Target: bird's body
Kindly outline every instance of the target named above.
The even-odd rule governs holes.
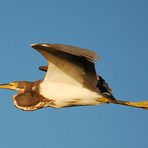
[[[39,109],[44,107],[48,107],[61,108],[73,106],[87,106],[98,105],[102,103],[103,102],[99,102],[99,98],[102,98],[102,95],[96,92],[94,92],[88,89],[89,88],[84,88],[83,86],[79,86],[71,84],[67,84],[63,82],[59,83],[60,82],[51,82],[40,80],[41,81],[31,82],[23,81],[19,84],[22,85],[30,86],[26,88],[21,90],[22,89],[17,90],[20,92],[18,94],[13,96],[13,100],[16,107],[23,110],[34,110]]]
[[[13,96],[13,100],[16,107],[22,110],[30,111],[35,110],[46,107],[50,107],[59,108],[74,106],[98,105],[104,103],[111,103],[124,105],[143,108],[148,109],[148,101],[138,102],[133,102],[123,101],[117,100],[113,97],[112,92],[108,85],[100,75],[97,75],[95,68],[95,63],[99,58],[96,53],[90,50],[63,44],[33,44],[32,47],[34,48],[44,56],[48,62],[48,66],[42,66],[38,68],[46,72],[45,78],[36,82],[20,81],[13,82],[8,84],[4,84],[0,85],[0,88],[4,88],[8,89],[17,90],[19,93]]]
[[[78,86],[70,84],[66,84],[63,82],[59,83],[55,82],[44,82],[40,84],[40,94],[46,98],[52,98],[54,101],[54,107],[59,108],[68,106],[81,105],[96,105],[97,103],[99,104],[96,100],[100,98],[98,97],[102,97],[99,93],[95,92],[93,92],[90,90],[81,86]],[[48,92],[46,88],[50,88],[48,90]]]

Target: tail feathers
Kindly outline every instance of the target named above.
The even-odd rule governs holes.
[[[110,103],[122,105],[134,107],[138,108],[147,109],[148,111],[148,101],[144,101],[134,102],[127,101],[115,100],[109,98],[103,97],[105,98],[100,98],[99,101],[105,103]]]

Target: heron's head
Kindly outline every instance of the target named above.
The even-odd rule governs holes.
[[[20,109],[23,110],[29,111],[30,110],[35,110],[43,107],[44,104],[42,104],[42,96],[39,95],[37,91],[35,91],[36,86],[37,88],[38,82],[34,83],[36,82],[20,81],[15,81],[17,82],[13,82],[6,84],[0,84],[0,88],[5,89],[17,90],[19,93],[13,96],[13,101],[15,106]]]
[[[23,81],[17,81],[13,82],[5,84],[0,84],[0,88],[3,89],[7,89],[16,90],[21,93],[26,92],[24,91],[29,91],[33,88],[32,87],[33,82]]]

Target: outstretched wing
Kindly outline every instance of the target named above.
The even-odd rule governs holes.
[[[60,44],[33,44],[32,47],[36,49],[38,51],[47,59],[48,63],[48,68],[44,81],[50,81],[57,82],[70,83],[74,85],[82,85],[94,91],[98,91],[97,86],[96,88],[97,82],[97,76],[96,74],[94,62],[100,58],[93,52],[93,51],[72,46],[68,45]]]
[[[99,75],[98,74],[97,81],[97,85],[96,86],[101,93],[107,94],[113,99],[115,99],[113,96],[111,88],[109,86],[103,78]],[[45,71],[43,72],[47,72],[48,66],[41,66],[40,65],[39,70]]]

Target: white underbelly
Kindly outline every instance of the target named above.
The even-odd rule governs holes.
[[[63,105],[64,107],[64,103],[70,101],[79,100],[79,103],[80,101],[82,105],[85,104],[91,105],[96,103],[96,99],[103,97],[101,95],[96,92],[94,92],[88,89],[81,86],[73,85],[66,83],[49,82],[45,82],[44,80],[44,82],[40,84],[40,94],[47,98],[55,100],[55,103],[60,106],[61,104],[61,106]]]

